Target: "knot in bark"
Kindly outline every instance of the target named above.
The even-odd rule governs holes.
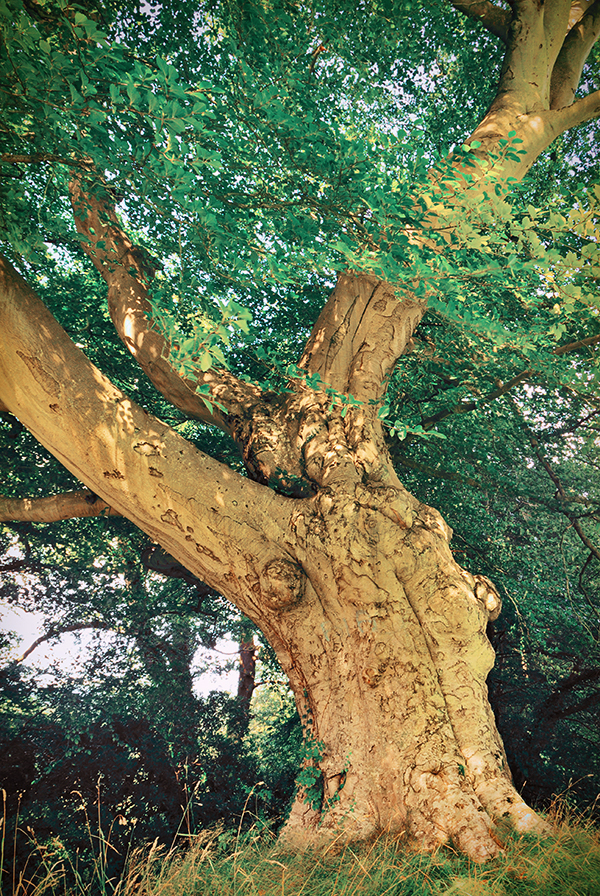
[[[261,588],[265,602],[271,609],[278,610],[288,609],[296,604],[302,598],[304,591],[304,575],[301,569],[291,561],[283,559],[278,559],[270,562],[266,565],[261,576]]]
[[[371,688],[376,688],[378,685],[389,664],[388,659],[384,659],[368,667],[363,670],[362,675],[364,682]]]
[[[486,577],[482,575],[475,575],[474,595],[477,600],[483,607],[487,613],[489,621],[494,621],[499,617],[502,606],[502,600],[497,590],[491,581]]]

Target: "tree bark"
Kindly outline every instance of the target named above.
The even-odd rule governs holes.
[[[114,516],[119,515],[89,490],[82,490],[41,498],[10,498],[0,495],[0,522],[16,521],[51,522],[75,518],[82,518],[100,516]]]
[[[247,730],[251,715],[251,701],[256,685],[256,660],[258,651],[254,639],[254,632],[252,624],[246,619],[242,619],[238,651],[238,680],[237,697],[240,714],[240,721],[238,729],[238,735],[241,739]]]

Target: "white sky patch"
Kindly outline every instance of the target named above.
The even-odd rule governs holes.
[[[218,667],[231,663],[235,665],[233,669],[217,672],[209,670],[196,673],[195,678],[195,690],[198,695],[205,695],[214,690],[224,691],[233,695],[237,694],[238,682],[238,645],[235,641],[228,639],[223,639],[217,642],[214,651],[203,647],[197,650],[193,663],[193,668],[204,668],[207,664]]]
[[[83,630],[77,633],[66,633],[40,644],[24,661],[24,665],[41,672],[55,666],[61,674],[79,677],[83,666],[100,639],[115,639],[115,633]],[[237,643],[229,639],[221,639],[212,650],[201,647],[196,652],[192,667],[195,683],[195,691],[198,696],[204,696],[215,690],[236,694],[238,684]],[[5,654],[4,662],[16,661],[44,632],[43,616],[0,603],[0,631],[16,633],[18,639]],[[53,677],[51,673],[43,675],[43,684],[50,684]],[[234,669],[224,669],[230,662]]]

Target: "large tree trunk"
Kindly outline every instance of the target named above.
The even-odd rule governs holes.
[[[179,408],[228,432],[239,443],[250,478],[245,478],[203,454],[124,395],[84,358],[8,262],[0,262],[0,405],[12,413],[100,498],[97,508],[125,515],[200,579],[232,601],[264,631],[288,676],[313,747],[314,785],[298,795],[282,836],[299,845],[333,838],[363,838],[379,831],[410,834],[428,849],[450,840],[478,861],[498,852],[496,821],[505,819],[521,831],[540,829],[541,822],[514,790],[484,684],[494,656],[485,634],[487,620],[499,612],[499,595],[486,579],[468,574],[455,563],[449,548],[450,532],[439,514],[406,492],[392,467],[377,414],[389,376],[425,312],[427,289],[415,296],[367,275],[342,274],[314,328],[299,365],[335,395],[353,398],[349,406],[299,379],[290,391],[274,397],[219,370],[197,371],[194,380],[181,380],[168,362],[168,345],[151,325],[146,270],[102,193],[82,176],[73,179],[72,197],[77,227],[86,237],[86,250],[107,282],[109,308],[118,333],[154,384]],[[476,17],[508,45],[497,98],[474,134],[482,169],[464,168],[460,158],[442,175],[433,175],[427,200],[429,232],[409,233],[410,241],[435,252],[463,209],[492,195],[499,178],[519,179],[557,134],[599,112],[599,94],[572,102],[583,62],[600,29],[598,5],[521,2],[511,11],[465,0],[454,0],[454,6]],[[504,148],[509,132],[517,135],[524,154],[511,159]],[[208,386],[212,409],[195,390]],[[72,499],[90,515],[86,498]],[[68,500],[52,512],[65,515]],[[19,515],[14,500],[7,513]],[[35,514],[31,501],[22,514]]]
[[[426,849],[453,839],[462,850],[480,860],[497,851],[492,819],[505,819],[518,830],[535,830],[540,820],[524,803],[513,788],[502,745],[487,699],[485,679],[493,663],[493,651],[485,633],[486,623],[500,611],[499,595],[486,579],[469,575],[455,564],[448,546],[449,532],[437,511],[414,502],[404,519],[397,513],[398,488],[357,486],[333,490],[311,502],[310,512],[297,511],[293,523],[306,580],[301,599],[294,595],[274,626],[272,618],[266,631],[291,682],[300,712],[320,759],[314,765],[315,787],[299,792],[283,836],[296,845],[332,837],[364,838],[379,831],[408,832]]]

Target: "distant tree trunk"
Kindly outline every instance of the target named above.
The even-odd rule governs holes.
[[[251,703],[256,683],[256,657],[257,649],[255,644],[253,626],[248,620],[243,620],[239,643],[239,655],[238,678],[237,699],[240,706],[243,734],[246,730],[250,719]]]

